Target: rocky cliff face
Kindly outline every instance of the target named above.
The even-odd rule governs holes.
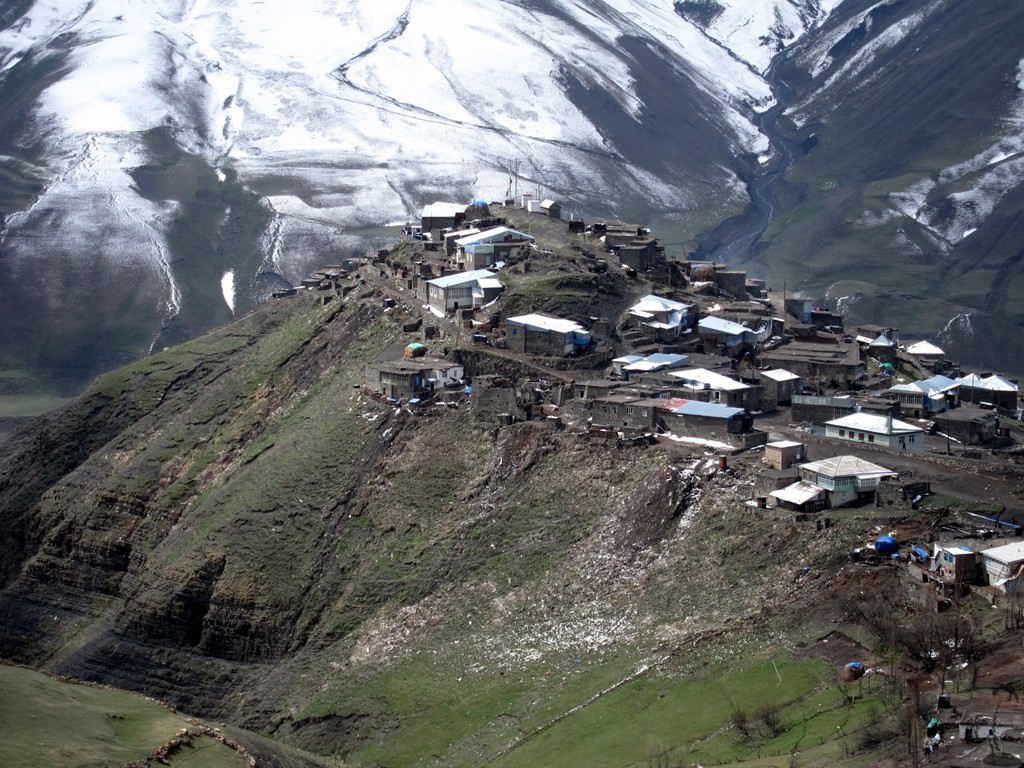
[[[541,505],[542,529],[526,531],[517,492],[540,493],[528,479],[537,465],[556,473],[573,442],[542,430],[526,428],[497,436],[463,413],[413,419],[362,398],[353,388],[361,364],[400,333],[396,319],[382,316],[370,300],[321,307],[302,297],[267,307],[219,333],[101,378],[81,401],[19,433],[4,448],[4,581],[0,651],[4,656],[152,693],[182,705],[231,712],[240,689],[259,688],[254,669],[344,639],[385,604],[411,605],[510,558],[507,575],[518,582],[556,559],[611,500],[581,510],[571,497],[545,499]],[[676,512],[671,506],[652,512],[622,543],[647,544]],[[651,507],[669,491],[657,481],[636,498]],[[665,471],[652,465],[626,484],[649,482]],[[568,465],[550,492],[580,478]],[[512,505],[519,511],[503,513],[504,522],[487,511]],[[524,538],[504,534],[522,525]]]

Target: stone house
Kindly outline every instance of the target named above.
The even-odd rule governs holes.
[[[676,398],[658,401],[658,424],[667,431],[675,434],[705,437],[724,436],[728,434],[743,434],[752,431],[752,418],[742,409],[714,403]]]
[[[1003,410],[1016,412],[1018,405],[1019,388],[1017,384],[997,375],[983,377],[976,374],[971,374],[954,380],[960,384],[960,401],[978,404],[986,403]]]
[[[414,358],[368,365],[365,370],[365,384],[368,389],[381,393],[386,397],[394,400],[421,398],[449,387],[460,386],[464,378],[463,366],[446,360],[431,358]]]
[[[721,348],[723,353],[731,357],[736,357],[746,351],[753,349],[755,341],[755,332],[749,328],[727,320],[711,316],[701,319],[697,325],[699,337],[705,342],[706,348]]]
[[[561,220],[562,216],[562,208],[561,204],[551,199],[545,199],[540,204],[540,212],[552,218]]]
[[[430,233],[435,240],[440,240],[441,230],[457,226],[466,220],[466,213],[469,206],[465,204],[442,202],[435,202],[424,207],[421,214],[421,230],[424,234]]]
[[[827,344],[808,342],[793,342],[771,350],[760,351],[758,357],[764,365],[787,370],[800,376],[803,380],[804,388],[814,391],[822,385],[843,390],[852,389],[865,371],[862,364],[858,345],[850,343],[834,343]]]
[[[591,343],[591,337],[588,331],[574,321],[534,313],[525,315],[506,318],[506,344],[509,350],[526,354],[538,354],[564,357],[584,352]]]
[[[802,443],[794,441],[777,441],[766,443],[764,451],[764,462],[768,467],[778,470],[787,470],[803,458],[804,447]]]
[[[757,370],[755,374],[764,391],[764,400],[776,404],[790,404],[794,395],[803,394],[803,379],[798,375],[782,369]]]
[[[991,410],[966,406],[958,408],[931,416],[937,431],[964,445],[976,445],[986,443],[995,439],[998,433],[999,419],[996,413]]]
[[[593,400],[592,406],[592,425],[613,428],[622,427],[650,431],[655,425],[655,409],[663,401],[624,394],[622,395],[611,395]]]
[[[683,397],[702,400],[727,406],[752,411],[760,409],[763,390],[760,385],[749,385],[719,373],[701,368],[668,371],[668,376],[680,382],[673,389],[680,392]]]

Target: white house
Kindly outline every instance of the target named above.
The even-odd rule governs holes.
[[[826,437],[852,442],[865,443],[921,454],[924,450],[924,430],[902,421],[890,417],[859,412],[841,418],[826,422],[825,427]]]
[[[925,418],[934,413],[940,413],[959,404],[960,383],[945,376],[937,375],[928,379],[895,385],[889,388],[888,392],[896,397],[901,406],[901,412],[920,418]]]
[[[644,297],[629,309],[628,314],[631,320],[642,328],[650,332],[659,340],[669,340],[679,337],[689,326],[689,317],[692,306],[687,304],[650,294]]]
[[[800,476],[803,481],[827,491],[830,505],[836,507],[853,502],[865,494],[874,494],[883,478],[897,477],[898,473],[871,462],[852,455],[841,455],[800,465]]]
[[[1024,542],[1015,542],[979,552],[982,566],[989,584],[1006,592],[1011,585],[1018,585],[1024,575]]]
[[[426,299],[428,304],[439,312],[478,308],[496,298],[505,288],[493,272],[483,269],[452,274],[426,281]]]
[[[468,233],[454,241],[456,265],[467,270],[473,270],[489,266],[499,261],[515,258],[523,251],[529,249],[535,238],[528,234],[502,226]]]

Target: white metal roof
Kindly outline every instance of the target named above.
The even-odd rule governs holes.
[[[437,286],[443,288],[448,288],[466,285],[478,285],[480,280],[491,279],[496,279],[495,274],[485,269],[454,273],[427,281],[427,284]]]
[[[524,241],[535,241],[534,237],[528,234],[503,226],[481,231],[480,230],[470,231],[456,241],[456,245],[465,246],[478,243],[486,243],[499,242],[503,241],[506,235],[510,235],[512,239],[510,242]]]
[[[630,309],[631,312],[668,312],[686,309],[689,306],[680,302],[657,296],[658,295],[650,294],[639,300],[637,304],[633,305]]]
[[[982,551],[981,554],[984,558],[994,560],[1001,563],[1010,565],[1024,562],[1024,541],[1008,544]]]
[[[431,218],[435,217],[440,218],[452,217],[459,213],[464,213],[469,206],[465,204],[440,202],[435,202],[424,207],[422,213],[422,218]]]
[[[770,495],[780,500],[799,505],[801,505],[820,497],[826,492],[819,487],[800,481],[783,488],[771,492]]]
[[[983,378],[977,374],[972,373],[966,376],[960,377],[954,381],[965,387],[979,389],[986,389],[994,391],[1018,391],[1018,386],[1007,380],[995,375]]]
[[[781,440],[781,441],[770,442],[765,445],[768,447],[773,447],[782,449],[796,447],[801,447],[804,445],[800,442],[794,441]]]
[[[586,332],[584,328],[576,322],[565,319],[551,317],[534,313],[525,315],[507,318],[507,322],[513,322],[524,325],[536,330],[540,330],[553,331],[561,333],[580,332]]]
[[[700,328],[712,331],[718,333],[722,333],[732,335],[737,335],[752,331],[747,327],[722,318],[710,316],[700,320],[698,324]]]
[[[924,430],[899,420],[891,419],[891,426],[889,417],[860,412],[826,422],[827,426],[837,427],[887,435],[923,432]]]
[[[935,345],[927,341],[921,341],[907,346],[907,350],[910,354],[930,356],[945,354],[943,350]]]
[[[1007,380],[995,375],[993,375],[983,380],[986,389],[998,391],[1018,391],[1018,386]]]
[[[800,376],[789,371],[781,369],[769,369],[771,370],[760,371],[760,375],[761,375],[778,382],[797,380],[801,378]]]
[[[937,375],[928,379],[897,385],[890,387],[890,391],[899,392],[908,392],[918,394],[928,394],[939,393],[960,386],[960,382],[941,375]]]
[[[739,382],[721,374],[701,368],[695,368],[679,371],[672,371],[668,374],[684,381],[702,384],[707,388],[726,391],[732,391],[748,389],[749,385]]]
[[[855,476],[860,477],[873,477],[894,476],[898,474],[894,471],[852,455],[842,455],[800,465],[801,469],[831,477]]]
[[[443,238],[446,240],[454,238],[457,240],[480,232],[480,230],[476,228],[471,228],[469,229],[452,231],[443,234]]]

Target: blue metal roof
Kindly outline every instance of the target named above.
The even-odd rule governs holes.
[[[652,363],[664,363],[668,365],[671,365],[684,362],[688,360],[688,355],[667,353],[656,353],[646,356],[645,360]]]
[[[730,419],[742,414],[745,411],[741,408],[730,407],[715,403],[711,403],[691,400],[673,409],[672,412],[687,415],[703,416],[715,418]]]

